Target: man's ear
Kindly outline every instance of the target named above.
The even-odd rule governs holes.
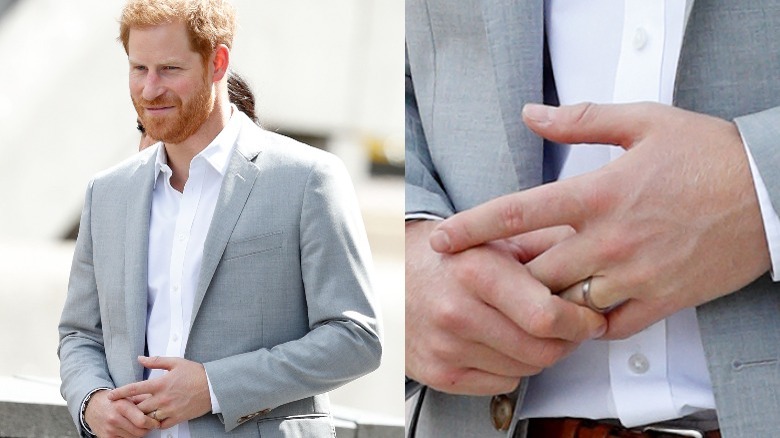
[[[212,55],[211,65],[213,69],[213,82],[219,82],[227,74],[229,65],[230,55],[230,51],[224,44],[219,44]]]

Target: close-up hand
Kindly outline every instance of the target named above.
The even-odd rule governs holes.
[[[624,338],[683,308],[699,305],[742,288],[769,270],[769,256],[757,198],[745,150],[735,124],[725,120],[659,104],[645,103],[616,105],[583,104],[556,108],[538,105],[526,105],[522,117],[530,129],[545,138],[562,143],[598,143],[619,145],[627,150],[626,154],[597,171],[498,198],[444,221],[431,236],[431,247],[442,253],[456,253],[492,241],[554,226],[569,225],[577,232],[526,264],[529,272],[553,291],[560,292],[568,299],[584,304],[583,284],[589,278],[590,305],[601,308],[621,304],[607,315],[610,324],[605,338]]]
[[[85,420],[96,436],[101,438],[106,437],[139,438],[145,436],[149,431],[160,427],[160,423],[144,414],[135,404],[128,400],[111,400],[108,396],[109,390],[102,390],[93,394],[87,406],[85,413]]]
[[[415,221],[406,224],[406,375],[439,391],[462,394],[487,395],[509,392],[516,387],[521,377],[535,374],[566,356],[583,340],[600,336],[606,328],[602,315],[551,294],[550,290],[531,276],[522,264],[573,232],[569,227],[562,227],[478,246],[457,254],[443,255],[433,251],[428,242],[429,233],[437,223],[433,221]]]
[[[158,420],[162,429],[169,428],[179,423],[199,417],[211,411],[211,400],[205,370],[202,364],[180,358],[168,357],[141,357],[137,359],[146,368],[168,370],[165,374],[157,378],[129,384],[113,390],[108,393],[108,399],[115,401],[126,399],[137,404],[138,409],[153,419]]]

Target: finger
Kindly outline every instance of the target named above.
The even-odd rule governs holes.
[[[527,263],[535,258],[555,245],[572,236],[576,233],[572,226],[564,225],[534,231],[517,236],[508,239],[512,246],[518,259],[522,263]]]
[[[604,264],[601,260],[603,250],[600,242],[590,238],[591,234],[586,231],[573,236],[557,244],[527,263],[526,267],[531,275],[555,293],[577,285],[581,281],[593,275],[599,274]]]
[[[186,420],[184,419],[173,416],[166,418],[165,420],[160,423],[160,428],[165,429],[171,428],[177,424],[181,423],[181,422]]]
[[[170,371],[180,360],[179,358],[167,357],[153,356],[155,357],[138,356],[138,362],[142,364],[145,368],[152,369],[161,369]]]
[[[158,408],[154,410],[147,414],[148,417],[153,419],[159,422],[162,422],[170,416],[166,414],[162,411],[164,410]]]
[[[460,273],[462,281],[478,293],[484,301],[497,309],[530,335],[539,338],[551,338],[577,342],[601,336],[606,328],[606,321],[603,316],[591,310],[571,303],[551,294],[550,290],[533,277],[523,266],[506,259],[498,259],[493,263],[469,272]]]
[[[159,423],[143,414],[136,406],[128,403],[129,404],[123,404],[119,409],[122,416],[122,421],[119,427],[131,433],[135,436],[143,436],[150,430],[159,427]]]
[[[601,339],[610,340],[615,340],[624,339],[637,333],[662,319],[675,311],[666,309],[661,305],[654,305],[650,302],[631,299],[614,310],[607,316],[609,321],[609,329]]]
[[[107,395],[108,399],[113,401],[145,394],[153,394],[157,392],[159,385],[156,379],[155,379],[132,383],[110,391]]]
[[[458,310],[444,318],[446,322],[441,327],[443,332],[452,335],[444,339],[439,339],[431,342],[432,354],[444,362],[453,364],[459,368],[476,368],[493,374],[518,377],[535,374],[543,368],[551,365],[572,351],[577,344],[557,339],[538,339],[525,332],[498,310],[475,299],[467,314]]]
[[[137,405],[137,408],[142,412],[147,415],[158,409],[160,406],[160,402],[158,398],[150,397]],[[158,415],[158,421],[160,418]],[[158,414],[159,416],[159,411]]]
[[[150,394],[140,394],[142,395],[138,395],[128,398],[128,400],[137,405],[148,399],[153,396]]]
[[[571,225],[576,229],[587,218],[587,210],[584,206],[584,197],[579,193],[589,185],[584,183],[577,184],[572,182],[581,180],[587,176],[583,176],[537,187],[497,198],[473,208],[454,215],[438,224],[430,236],[430,246],[438,252],[457,252],[490,241],[506,238],[541,229],[561,225]]]
[[[541,371],[542,367],[527,364],[514,359],[500,352],[482,344],[481,343],[462,343],[449,351],[432,351],[433,355],[438,359],[450,364],[455,368],[466,369],[477,369],[493,375],[511,377],[517,378],[536,374]],[[469,352],[466,354],[461,354],[464,352]]]
[[[447,393],[480,396],[486,396],[507,393],[514,391],[518,386],[520,379],[513,377],[500,376],[492,374],[476,369],[466,369],[446,373],[444,378],[437,379],[428,385],[439,391]]]
[[[638,104],[603,104],[583,103],[577,105],[554,107],[536,104],[527,104],[522,111],[523,120],[530,129],[544,138],[557,142],[571,144],[586,143],[609,144],[617,145],[628,148],[641,138],[651,124],[653,119],[658,116],[658,110],[663,106],[646,103]]]
[[[609,313],[624,303],[627,299],[623,298],[613,302],[601,302],[599,298],[593,298],[594,291],[599,290],[599,285],[603,286],[602,280],[605,278],[596,276],[583,280],[561,292],[559,296],[564,299],[572,302],[592,309],[600,313]],[[586,296],[586,286],[588,291]]]

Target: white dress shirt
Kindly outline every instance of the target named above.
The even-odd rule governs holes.
[[[588,341],[567,358],[531,379],[521,410],[522,418],[551,417],[617,418],[627,427],[660,422],[716,408],[694,309],[685,309],[627,339],[619,341]],[[582,102],[613,103],[653,101],[671,105],[676,71],[689,5],[683,0],[546,0],[546,28],[553,70],[560,103],[564,105]],[[558,178],[566,178],[597,169],[623,153],[620,148],[600,145],[572,147]],[[778,252],[778,231],[780,223],[756,168],[751,165],[774,262]]]
[[[172,171],[168,164],[164,147],[160,145],[157,153],[150,221],[148,271],[148,298],[146,339],[149,356],[183,357],[190,332],[195,293],[200,273],[204,244],[213,216],[222,183],[240,128],[238,117],[232,117],[227,125],[207,147],[191,160],[188,179],[182,192],[177,191],[169,184]],[[187,421],[168,429],[152,431],[146,436],[156,438],[190,438]],[[158,370],[147,370],[145,375],[149,380],[161,376],[166,371]],[[219,405],[209,383],[213,413],[220,413]]]

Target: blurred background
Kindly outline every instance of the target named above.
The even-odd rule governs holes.
[[[63,404],[58,391],[57,324],[66,293],[67,280],[85,188],[91,176],[137,152],[139,136],[127,86],[127,58],[117,38],[121,0],[0,0],[0,49],[5,67],[0,70],[0,225],[0,401]],[[233,0],[238,13],[239,27],[231,57],[232,68],[248,80],[257,98],[257,112],[264,127],[338,154],[349,167],[360,202],[375,262],[375,284],[384,315],[385,353],[380,370],[331,393],[332,403],[393,418],[403,417],[403,216],[403,2],[399,0],[293,0],[279,1]]]

